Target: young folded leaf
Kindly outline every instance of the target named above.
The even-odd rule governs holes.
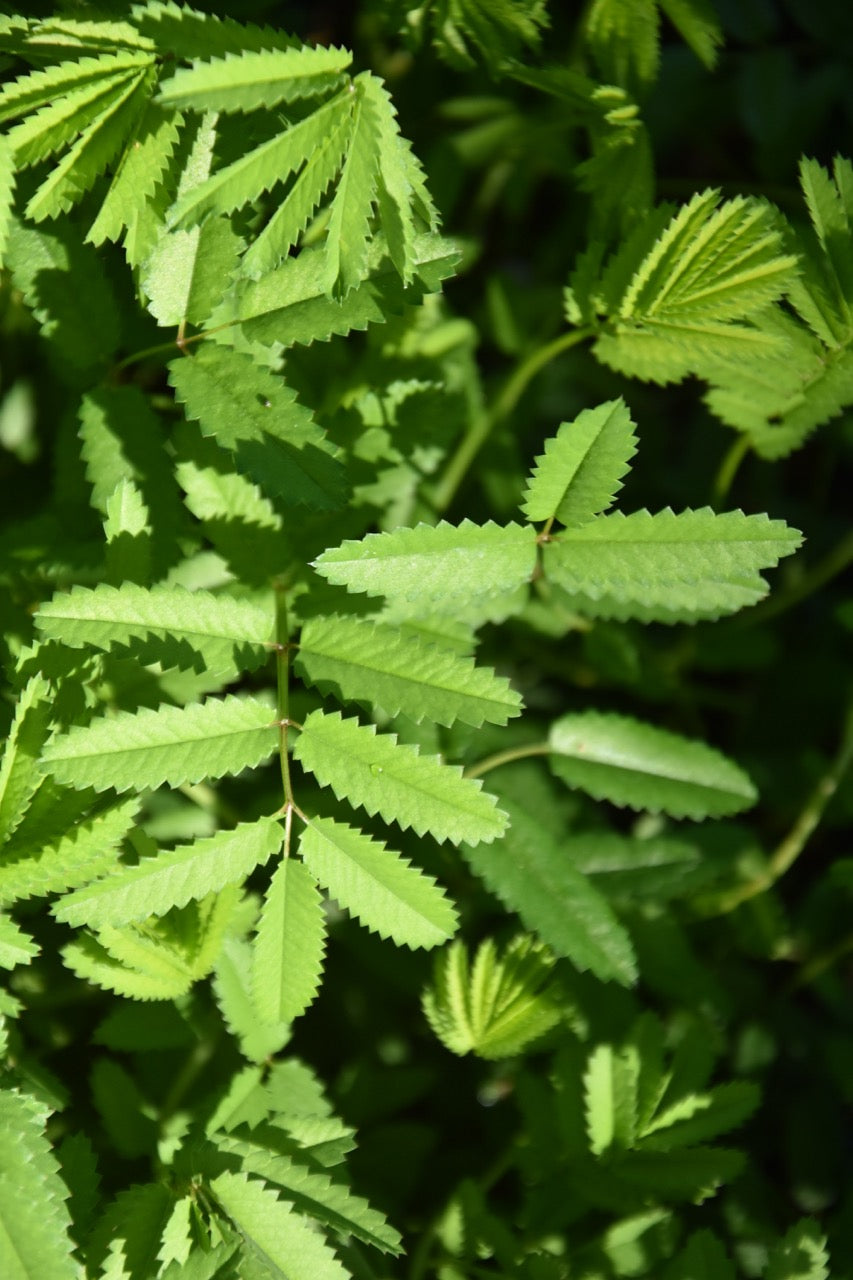
[[[273,622],[271,610],[253,601],[202,591],[189,591],[179,586],[157,586],[147,589],[128,583],[117,588],[104,584],[94,588],[76,587],[69,592],[58,594],[43,604],[36,617],[36,625],[43,636],[76,647],[91,646],[105,650],[152,636],[162,642],[162,664],[196,668],[200,658],[209,670],[259,666],[271,649]]]
[[[629,470],[629,462],[636,451],[636,437],[633,432],[633,423],[623,400],[619,399],[582,411],[573,422],[561,424],[556,435],[546,442],[544,454],[538,458],[525,493],[522,509],[528,520],[536,522],[556,519],[565,526],[583,525],[610,506],[621,485],[621,477]]]
[[[59,782],[76,787],[93,786],[98,792],[111,788],[121,791],[167,785],[174,786],[221,776],[255,766],[269,757],[278,747],[279,729],[271,704],[259,698],[230,696],[185,707],[168,706],[106,716],[51,739],[41,756],[45,767]]]
[[[264,1020],[271,1023],[289,1023],[302,1014],[314,998],[319,987],[325,948],[325,918],[322,907],[322,900],[313,877],[305,865],[291,858],[285,858],[280,863],[268,888],[254,946],[253,967],[254,998]]]
[[[403,857],[361,831],[331,819],[311,818],[301,837],[300,852],[307,867],[320,883],[339,904],[368,928],[400,945],[430,948],[447,941],[457,929],[457,917],[453,905],[434,881]]]
[[[265,818],[253,823],[242,823],[232,830],[222,830],[211,836],[142,859],[137,865],[123,867],[107,877],[63,897],[53,908],[55,917],[73,925],[121,925],[165,914],[173,908],[185,906],[191,899],[200,899],[231,884],[241,882],[258,866],[266,862],[280,847],[283,835],[280,823],[275,818]]]
[[[702,742],[686,738],[627,717],[610,713],[586,712],[564,716],[552,724],[549,736],[551,768],[564,782],[617,805],[695,819],[739,812],[755,803],[758,794],[746,773],[722,754]]]
[[[503,840],[486,850],[463,846],[462,853],[471,868],[509,909],[516,912],[526,928],[534,932],[555,954],[566,957],[581,971],[589,970],[602,980],[616,980],[627,986],[636,981],[636,962],[630,938],[603,895],[573,866],[551,834],[537,820],[518,805],[503,801],[509,815],[509,829]]]
[[[319,573],[329,581],[349,590],[427,604],[432,611],[452,611],[454,603],[476,597],[489,597],[518,588],[530,580],[536,563],[536,535],[533,529],[515,524],[501,527],[490,522],[480,527],[465,519],[458,528],[443,522],[434,527],[420,524],[415,528],[401,528],[388,533],[369,534],[359,542],[347,541],[322,553],[313,564]]]
[[[768,586],[757,570],[775,566],[779,559],[796,551],[802,540],[800,533],[783,522],[770,520],[766,515],[746,515],[738,511],[717,514],[706,508],[678,513],[638,511],[627,516],[620,512],[601,516],[580,528],[564,531],[542,548],[545,574],[570,594],[577,611],[607,618],[671,621],[718,617],[759,601],[766,593]]]
[[[401,632],[398,628],[352,617],[330,615],[308,620],[301,634],[296,668],[309,682],[344,699],[370,703],[393,716],[402,712],[417,722],[426,718],[448,726],[459,720],[478,728],[484,721],[504,725],[510,717],[521,714],[521,698],[505,679],[484,668],[476,667],[471,660]]]
[[[450,1051],[460,1055],[473,1052],[486,1059],[498,1059],[519,1054],[559,1022],[561,1015],[559,992],[548,986],[555,958],[529,936],[518,935],[499,958],[492,938],[481,943],[471,969],[465,945],[458,940],[436,957],[433,985],[424,991],[422,1001],[424,1012],[434,1032]]]
[[[294,756],[325,786],[331,786],[336,795],[403,827],[413,829],[418,835],[430,834],[438,841],[479,843],[493,841],[504,832],[507,822],[494,797],[481,790],[481,782],[464,778],[460,767],[441,763],[438,757],[421,755],[415,745],[398,742],[395,734],[378,734],[374,725],[361,725],[355,719],[343,720],[340,713],[327,714],[317,710],[308,715],[294,749]]]

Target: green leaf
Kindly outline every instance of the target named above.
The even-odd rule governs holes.
[[[325,919],[322,908],[322,901],[313,876],[305,866],[291,858],[283,858],[279,865],[268,889],[258,928],[253,957],[254,998],[264,1020],[273,1023],[289,1023],[302,1014],[315,997],[319,986],[325,947]]]
[[[414,528],[402,528],[386,533],[370,534],[360,541],[347,541],[322,553],[313,564],[319,573],[331,583],[345,586],[350,592],[362,592],[415,602],[427,602],[435,612],[452,611],[456,602],[511,591],[529,581],[536,564],[536,531],[516,524],[500,527],[490,522],[480,527],[466,520],[458,528],[443,522],[434,527],[421,524]]]
[[[626,516],[619,512],[601,516],[580,528],[562,532],[542,549],[545,573],[570,594],[574,609],[604,618],[655,620],[665,622],[717,617],[755,603],[765,595],[768,586],[757,570],[775,565],[781,557],[791,554],[801,543],[801,534],[781,521],[772,521],[765,515],[746,515],[738,511],[717,514],[706,508],[676,514],[668,509],[653,515],[644,510]]]
[[[14,718],[7,737],[0,766],[0,845],[4,845],[23,819],[30,802],[44,779],[37,763],[49,730],[50,708],[48,701],[49,683],[39,674],[32,676],[17,701]]]
[[[570,862],[550,832],[520,806],[503,801],[511,822],[504,840],[485,850],[464,847],[462,853],[471,868],[511,911],[516,911],[526,928],[536,933],[557,955],[567,957],[579,970],[590,970],[597,978],[631,984],[637,977],[636,963],[629,936],[602,895]]]
[[[598,1044],[589,1056],[583,1079],[585,1120],[590,1149],[594,1155],[599,1156],[612,1147],[628,1148],[633,1147],[637,1123],[639,1062],[635,1047],[629,1044],[619,1051],[609,1044]]]
[[[148,0],[143,4],[135,4],[132,9],[134,25],[141,35],[151,40],[159,48],[169,50],[178,61],[231,53],[241,53],[247,50],[267,50],[293,47],[297,42],[285,32],[271,27],[241,22],[229,17],[222,17],[167,0]]]
[[[121,148],[144,107],[153,79],[153,71],[141,70],[119,89],[112,100],[108,100],[103,110],[86,128],[78,139],[29,200],[26,209],[27,215],[35,222],[66,212],[84,196]]]
[[[553,957],[531,938],[520,935],[513,940],[499,958],[493,939],[488,939],[479,947],[473,966],[470,970],[466,948],[459,940],[436,957],[433,986],[425,990],[422,1001],[425,1015],[435,1033],[452,1052],[462,1055],[472,1051],[486,1059],[499,1059],[520,1053],[560,1021],[561,1011],[556,990],[546,986],[553,967]]]
[[[63,835],[54,833],[45,840],[35,831],[28,840],[26,820],[19,828],[0,865],[0,902],[10,903],[24,898],[72,889],[109,872],[116,866],[118,846],[132,826],[139,808],[139,797],[134,797],[70,825]],[[47,799],[52,808],[58,808],[57,788],[47,782]]]
[[[792,1227],[783,1238],[771,1249],[764,1280],[829,1280],[830,1275],[826,1239],[815,1222],[804,1218]]]
[[[249,355],[240,352],[216,349],[200,352],[191,359],[180,359],[170,364],[170,380],[189,418],[198,420],[204,436],[214,436],[221,445],[233,451],[237,469],[255,481],[264,492],[289,504],[298,503],[318,509],[335,509],[343,504],[346,485],[345,473],[335,450],[308,410],[296,398],[295,394],[278,376],[256,364]]]
[[[340,698],[374,704],[392,716],[403,712],[417,722],[427,718],[449,726],[458,719],[477,728],[485,721],[504,725],[510,717],[521,713],[521,699],[506,680],[464,658],[391,627],[352,617],[330,615],[309,620],[302,630],[296,664],[300,674],[322,690],[334,692]]]
[[[662,1153],[633,1150],[621,1155],[616,1166],[620,1178],[631,1185],[645,1198],[655,1196],[676,1201],[684,1201],[698,1204],[716,1193],[720,1185],[735,1178],[743,1168],[744,1159],[740,1152],[720,1147],[696,1147],[682,1151]]]
[[[200,111],[248,111],[271,108],[278,104],[324,93],[340,84],[343,73],[352,61],[352,56],[346,49],[318,46],[259,52],[248,51],[207,62],[199,62],[190,69],[179,69],[174,76],[161,84],[159,100],[169,106]]]
[[[529,521],[558,520],[565,526],[583,525],[610,506],[636,449],[636,439],[631,418],[623,401],[619,399],[582,412],[570,423],[563,423],[555,436],[546,442],[544,454],[539,458],[527,486],[522,508]]]
[[[14,160],[11,150],[5,138],[0,138],[0,268],[4,264],[7,241],[11,223],[16,184]]]
[[[33,1098],[6,1088],[0,1092],[0,1131],[4,1135],[0,1147],[0,1260],[3,1264],[3,1274],[11,1280],[75,1280],[80,1270],[72,1255],[72,1244],[69,1234],[70,1220],[65,1202],[68,1193],[61,1179],[58,1166],[44,1131],[47,1118],[46,1109]]]
[[[254,995],[252,973],[252,951],[248,942],[232,934],[226,937],[215,963],[213,990],[225,1024],[239,1042],[241,1052],[251,1062],[263,1063],[282,1049],[289,1039],[290,1029],[288,1022],[268,1022],[263,1018]]]
[[[714,68],[720,47],[723,43],[723,35],[718,16],[710,0],[657,0],[663,12],[705,67],[710,70]]]
[[[441,763],[437,756],[421,756],[416,746],[398,742],[396,734],[377,734],[375,726],[342,719],[340,713],[327,714],[314,710],[307,718],[295,746],[294,755],[325,786],[331,786],[337,796],[362,807],[421,835],[429,832],[437,841],[491,842],[503,833],[507,821],[493,797],[481,791],[481,782],[463,778],[461,768]]]
[[[19,965],[29,964],[34,957],[39,954],[40,949],[33,939],[27,934],[5,913],[0,912],[0,968],[12,969]]]
[[[231,695],[184,708],[168,706],[103,717],[52,739],[42,755],[43,765],[59,782],[78,787],[93,786],[96,790],[156,787],[164,783],[174,786],[222,776],[263,762],[278,748],[278,726],[271,704],[258,698]]]
[[[57,102],[75,90],[105,81],[110,83],[116,75],[133,72],[151,61],[150,56],[129,50],[96,57],[86,57],[61,63],[26,74],[4,85],[0,93],[0,123]]]
[[[250,600],[202,591],[189,591],[179,586],[158,586],[148,589],[129,583],[117,588],[103,584],[92,589],[79,586],[44,603],[36,616],[36,625],[43,636],[76,647],[91,646],[105,650],[152,636],[163,643],[162,663],[197,668],[199,656],[210,670],[257,666],[271,649],[273,624],[271,613],[265,606]]]
[[[222,889],[225,885],[242,881],[256,867],[265,863],[281,845],[282,828],[274,818],[265,818],[253,823],[242,823],[235,828],[143,859],[138,865],[123,867],[107,877],[62,898],[53,908],[54,915],[65,923],[98,927],[105,924],[120,925],[158,915]]]
[[[406,859],[364,833],[332,819],[312,818],[300,838],[300,853],[310,872],[338,903],[367,927],[384,938],[389,937],[398,945],[431,948],[450,939],[457,928],[457,917],[453,906],[432,877],[426,875]]]
[[[754,804],[758,795],[750,779],[737,765],[701,741],[689,739],[621,715],[593,712],[570,714],[554,722],[549,733],[550,760],[553,771],[569,786],[582,788],[597,799],[605,799],[617,805],[697,819],[734,813]]]
[[[762,1098],[757,1086],[748,1082],[734,1082],[711,1090],[707,1093],[680,1099],[669,1108],[665,1108],[645,1124],[642,1136],[643,1150],[669,1151],[712,1139],[738,1126],[755,1111]]]
[[[735,1280],[735,1272],[720,1241],[709,1231],[698,1231],[691,1236],[686,1246],[665,1270],[665,1280]]]
[[[108,240],[117,242],[124,231],[134,225],[142,205],[152,197],[168,166],[178,140],[182,118],[180,114],[167,112],[156,103],[149,101],[144,110],[117,166],[109,188],[98,213],[85,239],[96,246]]]
[[[195,225],[208,213],[230,213],[255,200],[310,161],[312,153],[351,119],[351,97],[347,92],[337,95],[304,118],[226,166],[214,172],[203,181],[183,193],[170,212],[168,221],[171,228],[185,228]],[[248,271],[250,257],[257,256],[256,239],[244,259],[243,267]]]
[[[267,1274],[289,1280],[348,1280],[347,1274],[332,1250],[306,1218],[298,1214],[272,1190],[242,1174],[224,1172],[211,1181],[210,1189],[243,1238],[245,1250],[250,1257],[263,1261]]]
[[[376,164],[380,143],[374,124],[370,102],[365,93],[365,83],[371,76],[364,71],[352,81],[353,107],[352,127],[328,222],[324,286],[327,292],[337,292],[342,296],[361,282],[368,274],[367,242],[376,188]]]
[[[157,1253],[160,1240],[173,1209],[174,1195],[162,1182],[151,1182],[121,1191],[96,1225],[90,1247],[91,1259],[99,1274],[112,1280],[140,1280],[153,1274],[157,1265]]]

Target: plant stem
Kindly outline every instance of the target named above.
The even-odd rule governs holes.
[[[468,778],[475,778],[480,777],[494,769],[521,759],[548,754],[552,751],[549,742],[543,742],[508,749],[494,754],[471,766],[464,771],[464,776]]]
[[[285,801],[284,807],[288,818],[286,833],[289,838],[290,824],[289,819],[293,804],[293,795],[289,764],[288,741],[288,730],[290,723],[288,716],[289,704],[289,625],[287,609],[286,592],[282,586],[276,585],[276,658],[279,735],[280,739],[279,750],[282,783]]]
[[[849,718],[841,746],[830,768],[819,780],[789,832],[777,847],[764,871],[752,880],[721,896],[717,905],[720,913],[727,913],[736,907],[772,887],[790,868],[802,852],[808,840],[820,822],[829,801],[834,794],[853,758],[853,719]]]
[[[726,499],[739,467],[749,451],[750,447],[749,439],[744,433],[734,441],[726,453],[719,468],[712,487],[711,502],[714,507],[719,507]]]
[[[473,461],[495,427],[512,412],[529,383],[537,373],[557,356],[586,340],[593,332],[591,327],[561,334],[551,342],[534,350],[519,362],[509,376],[491,407],[473,420],[432,494],[432,505],[437,513],[443,513],[453,500]]]

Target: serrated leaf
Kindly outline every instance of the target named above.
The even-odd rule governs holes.
[[[75,787],[93,786],[96,790],[156,787],[164,783],[173,786],[221,776],[255,766],[270,756],[278,746],[278,725],[270,704],[257,698],[231,695],[184,708],[168,706],[106,716],[53,738],[41,756],[45,767],[58,781]]]
[[[325,948],[325,920],[322,908],[322,900],[313,877],[303,864],[290,858],[284,858],[275,872],[267,893],[258,928],[253,957],[253,979],[255,1000],[263,1018],[272,1023],[289,1023],[302,1014],[314,998],[319,986]]]
[[[16,183],[14,157],[5,138],[0,138],[0,267],[4,265],[5,254],[13,210]]]
[[[315,710],[307,717],[294,749],[294,756],[325,786],[331,786],[337,796],[362,807],[421,835],[429,832],[437,841],[491,842],[503,833],[507,821],[493,797],[481,791],[481,782],[463,778],[461,768],[441,763],[438,757],[420,755],[417,746],[398,742],[395,734],[377,734],[375,726],[342,719],[340,713],[327,714]]]
[[[133,824],[139,808],[139,798],[135,796],[100,813],[71,824],[64,834],[50,836],[47,841],[40,840],[37,831],[29,841],[21,839],[26,833],[26,825],[19,828],[13,843],[0,866],[0,902],[10,903],[24,898],[72,889],[108,872],[115,866],[118,846]],[[48,798],[55,804],[55,794]]]
[[[364,85],[370,74],[363,71],[352,83],[353,105],[352,128],[329,216],[324,267],[324,287],[328,293],[336,292],[342,296],[361,282],[368,273],[367,243],[376,187],[376,169],[380,143],[374,123],[370,102],[365,93]]]
[[[763,1280],[829,1280],[830,1274],[826,1239],[815,1222],[804,1218],[792,1227],[771,1250]]]
[[[551,834],[520,806],[503,801],[511,821],[506,837],[487,851],[464,847],[462,851],[472,869],[510,910],[516,911],[526,927],[537,934],[556,954],[570,959],[580,970],[589,970],[602,980],[614,979],[627,985],[636,980],[636,964],[630,938],[604,898],[564,855]]]
[[[484,721],[503,725],[521,710],[521,697],[502,679],[489,670],[475,666],[472,661],[403,633],[397,628],[352,617],[330,615],[309,620],[301,632],[296,666],[302,675],[324,691],[334,691],[340,698],[373,703],[392,716],[403,712],[417,722],[427,718],[448,726],[459,720],[478,728]]]
[[[38,760],[48,732],[50,715],[48,699],[49,684],[41,675],[33,675],[22,691],[15,708],[15,715],[6,740],[0,767],[0,845],[5,844],[19,825],[34,795],[43,781],[43,774],[38,765]]]
[[[0,1131],[4,1135],[0,1147],[0,1259],[4,1275],[12,1280],[75,1280],[80,1269],[72,1257],[72,1242],[69,1235],[70,1220],[65,1201],[68,1195],[44,1129],[47,1118],[46,1109],[32,1098],[5,1088],[0,1093]]]
[[[353,59],[347,50],[325,46],[306,47],[273,51],[246,51],[239,54],[197,63],[190,69],[181,68],[172,77],[161,84],[159,98],[161,102],[180,109],[243,112],[271,108],[278,104],[324,93],[340,84],[342,75]]]
[[[161,1182],[150,1182],[121,1191],[96,1224],[90,1246],[91,1261],[103,1280],[140,1280],[152,1274],[157,1265],[157,1251],[162,1232],[167,1224],[175,1202],[172,1192]]]
[[[748,1082],[735,1082],[720,1086],[702,1095],[693,1095],[694,1108],[690,1114],[677,1114],[685,1109],[678,1102],[671,1111],[658,1112],[645,1126],[642,1136],[642,1148],[648,1150],[670,1151],[706,1141],[739,1126],[759,1106],[761,1095],[757,1086]]]
[[[32,71],[4,85],[0,93],[0,123],[53,103],[79,88],[114,77],[118,73],[131,72],[150,59],[136,52],[109,53],[100,57],[85,57],[60,63],[41,70]]]
[[[203,435],[215,437],[221,445],[233,451],[237,468],[256,482],[262,491],[289,504],[304,504],[317,509],[334,509],[342,505],[346,487],[345,472],[324,432],[318,427],[310,411],[297,400],[294,392],[275,374],[257,365],[248,354],[221,349],[200,352],[190,360],[181,359],[170,364],[170,380],[189,418],[198,420]]]
[[[634,1150],[622,1154],[616,1166],[620,1178],[629,1183],[645,1197],[655,1195],[676,1201],[684,1201],[698,1204],[716,1193],[721,1184],[730,1181],[739,1174],[744,1164],[744,1158],[740,1152],[720,1147],[698,1147],[675,1152],[659,1153]]]
[[[34,957],[38,955],[40,949],[31,936],[26,933],[4,912],[0,912],[0,968],[12,969],[19,965],[29,964]]]
[[[325,579],[350,591],[430,603],[431,608],[452,610],[453,602],[514,590],[530,580],[536,563],[536,536],[534,530],[516,524],[500,527],[490,522],[480,527],[467,520],[457,527],[442,522],[436,526],[421,525],[367,536],[360,541],[347,541],[322,553],[313,565]]]
[[[675,513],[667,509],[653,515],[644,510],[626,516],[619,512],[601,516],[580,528],[564,531],[543,548],[544,572],[571,595],[579,612],[623,619],[632,617],[667,622],[718,616],[755,603],[765,595],[768,586],[757,570],[774,566],[781,557],[793,553],[801,543],[801,534],[781,521],[772,521],[765,515],[746,515],[738,511],[717,514],[706,508]]]
[[[400,945],[431,948],[450,939],[457,928],[457,916],[452,904],[434,880],[401,856],[364,833],[332,819],[312,818],[300,839],[300,853],[310,872],[338,903],[368,928]]]
[[[272,817],[252,823],[242,823],[232,830],[221,831],[210,837],[145,858],[137,865],[124,867],[109,876],[63,897],[53,908],[54,915],[65,923],[98,927],[105,924],[120,925],[158,915],[222,889],[225,885],[240,882],[256,867],[265,863],[280,846],[282,835],[281,825]]]
[[[91,646],[105,650],[152,636],[163,642],[162,664],[196,668],[199,656],[210,670],[257,666],[271,649],[273,620],[268,608],[251,600],[202,591],[189,591],[179,586],[156,586],[148,589],[129,583],[117,588],[104,584],[93,588],[77,587],[44,603],[36,616],[36,626],[44,636],[74,647]]]
[[[598,1044],[589,1056],[583,1078],[585,1119],[590,1148],[593,1154],[599,1156],[613,1146],[629,1148],[633,1145],[637,1122],[639,1062],[634,1046],[630,1045],[618,1050],[609,1044]]]
[[[278,1198],[275,1192],[241,1174],[225,1172],[213,1179],[209,1187],[221,1206],[234,1223],[244,1240],[244,1247],[249,1256],[262,1259],[267,1267],[274,1266],[279,1276],[292,1280],[348,1280],[347,1273],[331,1249],[306,1218],[293,1212],[291,1206]]]
[[[171,1000],[183,995],[190,989],[193,979],[186,966],[174,959],[170,968],[163,964],[159,965],[156,973],[129,967],[113,956],[96,937],[85,933],[61,950],[64,964],[79,977],[86,981],[122,996],[137,1000]]]
[[[598,799],[606,799],[614,804],[697,819],[738,812],[754,803],[758,795],[749,777],[737,765],[706,744],[621,715],[593,712],[566,715],[553,723],[549,734],[550,762],[553,770],[567,785],[579,787]]]
[[[226,937],[215,964],[213,988],[220,1011],[228,1028],[239,1042],[241,1053],[252,1062],[262,1063],[281,1050],[289,1039],[290,1028],[288,1023],[265,1021],[261,1014],[254,995],[252,972],[252,951],[247,940],[232,935]],[[218,1107],[208,1126],[208,1132],[212,1132],[213,1122],[223,1116],[222,1108]],[[241,1092],[239,1099],[230,1099],[238,1107],[245,1097]]]
[[[26,207],[27,216],[37,222],[64,212],[80,201],[121,148],[138,115],[142,111],[153,80],[153,72],[144,68],[118,88],[114,96],[106,101],[102,111],[84,130],[71,148],[34,193]]]
[[[241,53],[247,50],[265,50],[289,48],[299,43],[284,31],[272,27],[242,22],[230,17],[223,17],[194,9],[187,5],[169,0],[148,0],[143,4],[133,4],[132,9],[134,25],[142,36],[151,40],[157,48],[168,49],[178,61],[232,53]]]
[[[167,168],[178,140],[182,119],[180,113],[169,113],[156,103],[149,101],[121,158],[99,211],[86,236],[86,240],[97,246],[106,241],[118,241],[124,231],[133,225],[140,208],[154,193]]]
[[[708,70],[715,66],[720,46],[723,44],[723,35],[718,16],[710,0],[657,0],[662,10],[694,53]]]
[[[698,1231],[691,1236],[686,1246],[666,1269],[664,1280],[734,1280],[735,1273],[719,1240],[709,1231]]]
[[[636,449],[636,440],[631,419],[623,400],[618,399],[581,412],[571,423],[563,423],[555,436],[546,442],[544,454],[538,458],[521,507],[529,521],[558,519],[565,526],[583,525],[610,506]]]

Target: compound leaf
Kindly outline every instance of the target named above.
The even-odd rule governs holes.
[[[331,819],[311,818],[300,840],[300,851],[305,864],[321,885],[349,912],[368,928],[402,946],[431,948],[448,940],[455,933],[457,918],[454,907],[435,882],[407,860],[361,831]]]
[[[507,821],[493,797],[481,791],[481,782],[464,778],[460,767],[442,764],[437,757],[420,755],[417,746],[398,742],[395,734],[378,734],[374,725],[363,726],[354,719],[344,720],[339,713],[327,714],[317,710],[308,715],[294,749],[294,756],[325,785],[331,786],[337,797],[349,801],[421,835],[429,832],[437,841],[491,842],[503,833]]]
[[[697,819],[734,813],[753,805],[758,795],[750,779],[737,765],[701,741],[692,740],[627,717],[611,713],[586,712],[567,715],[553,723],[549,735],[551,769],[565,782],[617,805]]]

